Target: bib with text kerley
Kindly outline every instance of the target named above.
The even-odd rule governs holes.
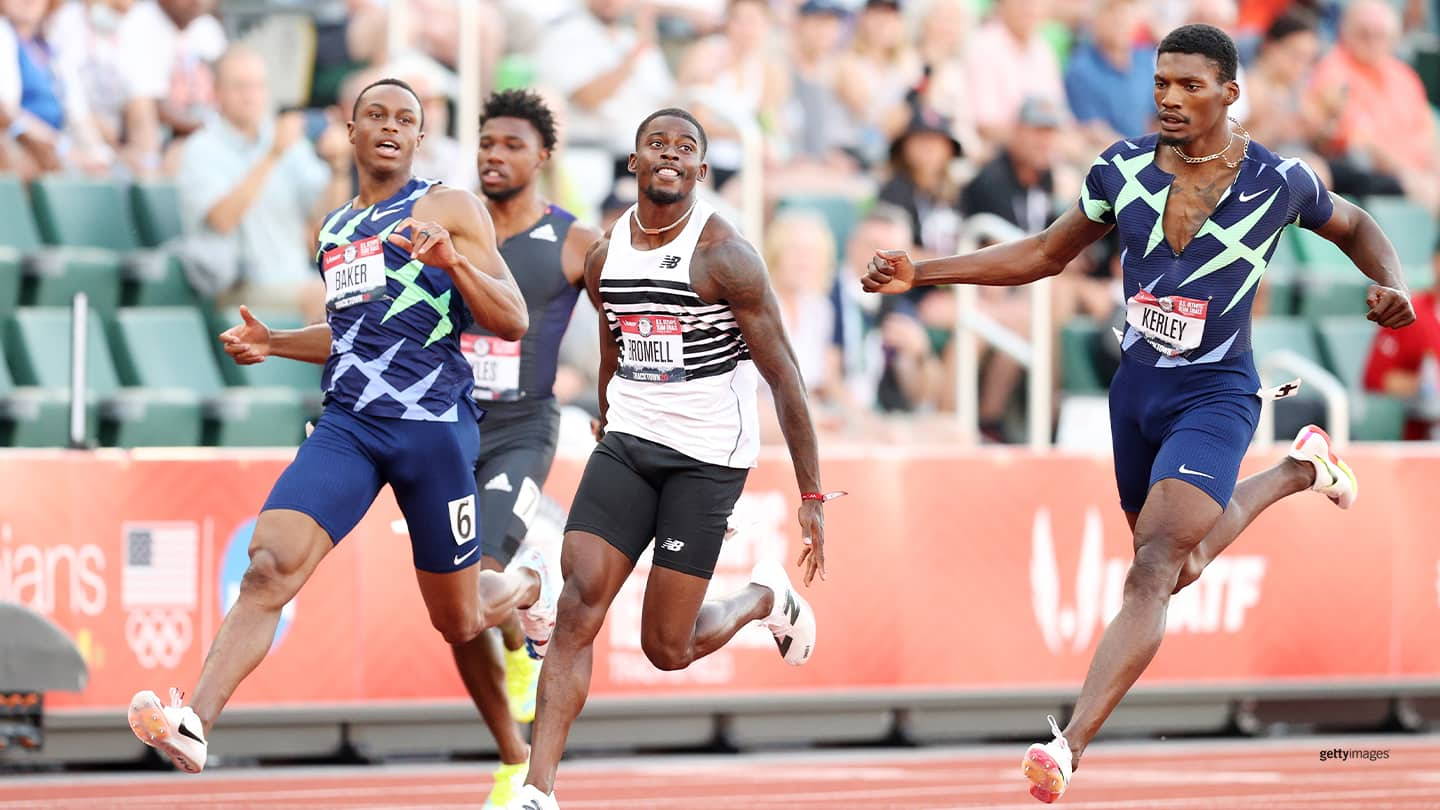
[[[462,351],[472,367],[474,378],[474,395],[478,400],[499,400],[518,395],[520,370],[521,346],[520,341],[507,341],[494,336],[463,333],[460,339]]]
[[[326,304],[328,309],[336,311],[385,297],[386,273],[382,243],[379,237],[370,237],[343,246],[330,249],[324,253],[322,266],[326,292]]]
[[[1127,323],[1140,332],[1147,342],[1164,356],[1173,357],[1194,350],[1201,345],[1209,301],[1175,296],[1157,297],[1143,289],[1127,301]]]
[[[683,381],[685,377],[683,358],[683,339],[679,319],[673,316],[655,315],[620,315],[618,319],[621,332],[621,349],[620,364],[617,372],[622,378],[636,381],[665,383]]]

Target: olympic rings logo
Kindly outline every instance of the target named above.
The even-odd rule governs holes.
[[[189,610],[170,608],[140,608],[128,612],[125,627],[126,642],[143,668],[149,669],[176,667],[191,644],[193,637],[193,628]]]

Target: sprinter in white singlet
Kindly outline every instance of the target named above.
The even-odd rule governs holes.
[[[815,647],[815,617],[778,561],[758,563],[746,588],[722,599],[704,600],[730,514],[758,453],[756,387],[761,376],[770,384],[797,477],[805,584],[824,574],[822,493],[814,433],[801,379],[762,260],[752,246],[696,195],[695,184],[706,177],[706,134],[689,112],[671,108],[652,113],[639,127],[629,165],[638,182],[638,201],[588,253],[585,286],[601,313],[600,440],[587,465],[569,514],[562,555],[565,582],[556,625],[542,669],[527,784],[510,807],[555,810],[554,779],[569,730],[585,702],[590,682],[593,641],[617,592],[652,539],[657,541],[642,614],[642,648],[658,669],[677,670],[723,646],[741,627],[758,619],[773,633],[783,659],[794,666],[806,662]]]

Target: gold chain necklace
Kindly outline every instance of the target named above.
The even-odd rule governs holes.
[[[693,211],[697,200],[691,206],[683,215],[670,225],[654,229],[646,228],[638,217],[638,206],[632,211],[632,216],[636,224],[644,235],[655,235],[666,232],[673,229],[683,223]]]
[[[1200,164],[1223,158],[1225,154],[1233,144],[1237,128],[1243,140],[1243,145],[1241,157],[1234,161],[1227,160],[1223,161],[1227,168],[1235,168],[1248,157],[1248,147],[1251,141],[1251,137],[1247,130],[1235,119],[1232,117],[1228,119],[1234,126],[1230,133],[1230,139],[1225,147],[1213,154],[1201,157],[1193,157],[1186,154],[1177,146],[1171,144],[1171,149],[1180,159],[1189,164]]]

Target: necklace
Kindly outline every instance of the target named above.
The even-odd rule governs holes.
[[[1248,147],[1251,141],[1251,137],[1247,130],[1233,117],[1228,119],[1235,126],[1230,132],[1230,139],[1222,150],[1207,156],[1199,157],[1193,157],[1186,154],[1177,146],[1171,144],[1171,149],[1180,159],[1189,164],[1200,164],[1223,158],[1225,154],[1233,144],[1237,128],[1243,140],[1242,155],[1233,162],[1227,159],[1223,160],[1227,168],[1236,168],[1248,155]]]
[[[692,202],[692,204],[683,215],[674,222],[667,226],[653,229],[645,227],[638,217],[638,205],[631,214],[637,226],[645,235],[655,235],[663,233],[673,229],[683,223],[693,211],[696,202]]]

